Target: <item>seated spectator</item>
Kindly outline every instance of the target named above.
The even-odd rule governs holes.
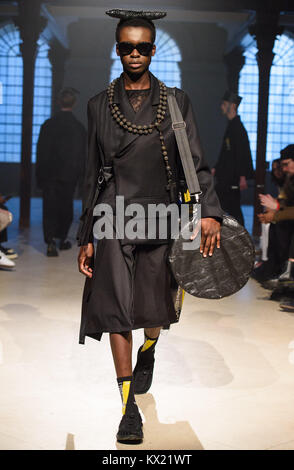
[[[281,258],[281,254],[277,248],[276,231],[276,226],[273,224],[264,222],[262,225],[262,231],[261,242],[262,254],[261,261],[257,262],[251,276],[258,281],[263,282],[279,274],[281,265],[283,261]],[[286,175],[283,171],[280,158],[272,161],[271,177],[272,181],[276,186],[279,194],[277,199],[273,198],[269,195],[260,195],[261,204],[270,209],[276,209],[279,198],[284,198],[282,188],[285,181]]]
[[[8,239],[7,233],[7,229],[5,227],[0,233],[0,249],[2,253],[6,255],[7,258],[12,259],[16,259],[18,256],[16,252],[11,248],[3,246],[3,243],[6,243]],[[8,212],[8,208],[5,205],[5,204],[9,198],[5,197],[0,194],[0,208],[4,211]]]
[[[275,287],[282,282],[294,282],[294,145],[290,145],[281,151],[281,162],[283,170],[287,176],[285,183],[278,199],[274,199],[269,195],[260,195],[261,204],[266,207],[266,212],[258,215],[259,219],[262,223],[270,223],[275,225],[273,231],[275,235],[276,246],[282,263],[279,275],[274,277],[267,282],[268,287]]]
[[[12,214],[8,211],[1,208],[0,209],[0,234],[2,233],[11,222],[12,220]],[[9,268],[14,267],[15,263],[5,255],[5,254],[0,248],[0,267]]]

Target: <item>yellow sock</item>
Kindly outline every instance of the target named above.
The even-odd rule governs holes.
[[[132,408],[134,405],[137,406],[135,400],[132,381],[134,377],[130,376],[126,376],[128,377],[123,377],[117,378],[117,380],[121,396],[122,404],[122,412],[123,416],[126,413],[127,409]]]

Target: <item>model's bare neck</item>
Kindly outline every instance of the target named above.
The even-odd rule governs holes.
[[[124,73],[124,83],[125,89],[129,90],[136,89],[136,90],[140,89],[144,90],[145,89],[149,89],[150,87],[150,77],[148,71],[145,71],[143,75],[139,78],[137,80],[134,74],[134,77],[133,77],[125,72]]]

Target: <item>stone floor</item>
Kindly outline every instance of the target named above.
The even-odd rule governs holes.
[[[154,382],[150,392],[137,398],[144,422],[145,440],[136,449],[294,449],[294,318],[292,314],[280,311],[277,303],[269,300],[269,293],[251,279],[240,292],[231,297],[217,301],[198,299],[186,295],[180,323],[172,327],[168,334],[162,334],[157,346]],[[116,443],[115,436],[121,413],[121,405],[107,335],[103,336],[101,343],[88,338],[85,345],[78,345],[80,308],[83,280],[76,267],[77,247],[63,253],[57,258],[45,258],[42,240],[40,214],[40,200],[34,199],[32,206],[32,226],[29,232],[17,233],[17,201],[10,201],[15,214],[15,221],[10,230],[10,243],[19,253],[15,269],[10,272],[0,270],[0,376],[1,390],[0,413],[0,449],[131,449],[127,446]],[[134,334],[135,351],[142,341],[142,332],[137,330]],[[70,234],[73,240],[76,227],[75,223]],[[76,203],[76,217],[81,207]]]

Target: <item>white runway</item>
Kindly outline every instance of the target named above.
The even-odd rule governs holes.
[[[85,345],[78,345],[80,310],[83,280],[76,266],[77,247],[63,253],[57,259],[44,257],[40,223],[36,222],[28,233],[18,237],[13,229],[10,243],[19,253],[16,269],[11,272],[0,270],[0,376],[1,390],[0,413],[0,449],[129,449],[294,449],[294,316],[279,310],[278,303],[268,300],[268,293],[251,280],[244,289],[232,297],[216,301],[202,300],[186,295],[180,323],[173,326],[168,334],[162,335],[157,345],[154,381],[149,393],[136,398],[143,416],[145,438],[143,444],[136,446],[116,444],[115,436],[121,415],[121,404],[107,334],[100,343],[87,337]],[[134,332],[135,354],[143,338],[142,330]]]

